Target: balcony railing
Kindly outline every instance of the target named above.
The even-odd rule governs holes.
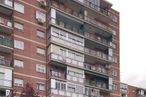
[[[12,81],[10,80],[4,79],[0,79],[0,86],[11,87],[12,87]]]
[[[11,28],[12,27],[12,23],[11,20],[1,17],[0,18],[0,24],[2,24],[3,25]]]
[[[104,52],[99,51],[95,50],[97,51],[87,48],[85,48],[84,51],[86,53],[89,55],[91,55],[102,60],[110,61],[111,62],[115,62],[116,64],[116,59],[115,61],[116,58],[112,56],[110,56],[106,54],[102,53]]]
[[[73,59],[72,59],[68,57],[63,56],[52,52],[49,57],[50,59],[54,59],[58,61],[61,61],[62,63],[69,64],[73,65],[77,67],[83,67],[84,63],[80,61]]]
[[[92,65],[85,63],[84,66],[85,69],[99,73],[101,73],[107,75],[108,75],[108,70],[104,69],[106,68],[101,67],[97,66],[99,67],[96,67]]]
[[[9,60],[1,59],[0,57],[0,65],[9,66],[10,67],[11,66],[11,62]]]
[[[53,2],[52,6],[59,9],[60,10],[64,12],[74,16],[83,20],[84,21],[85,20],[90,23],[92,23],[92,24],[97,26],[102,29],[106,31],[110,32],[114,33],[113,32],[112,28],[111,28],[108,26],[100,22],[99,23],[97,19],[96,21],[96,19],[92,17],[86,16],[84,14],[78,13],[75,11],[71,9],[70,10],[69,12],[68,8],[64,9],[66,8],[61,8],[63,7],[58,4],[54,4]],[[79,0],[75,0],[77,1]]]
[[[13,0],[0,0],[0,4],[2,4],[9,7],[13,7]]]
[[[91,40],[93,40],[105,45],[110,46],[110,42],[107,41],[107,40],[95,35],[96,34],[93,34],[85,32],[85,37]]]
[[[7,47],[12,47],[12,41],[11,40],[6,38],[0,37],[0,45],[9,46]]]
[[[51,40],[62,44],[73,48],[76,49],[83,51],[84,51],[84,47],[78,44],[77,44],[65,39],[52,35],[51,36]]]
[[[85,83],[85,85],[95,87],[102,89],[110,90],[110,92],[112,88],[110,88],[114,85],[110,85],[104,82],[99,82],[92,80],[87,80],[86,78]]]

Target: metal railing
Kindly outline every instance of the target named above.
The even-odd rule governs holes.
[[[107,40],[95,35],[93,32],[93,34],[86,32],[85,33],[85,37],[91,40],[93,40],[105,45],[110,46],[110,42],[107,41]]]
[[[108,84],[103,82],[99,82],[91,80],[89,80],[85,79],[85,85],[90,86],[96,87],[102,89],[110,90],[111,92],[113,85]]]
[[[84,52],[88,54],[96,57],[100,59],[112,62],[116,62],[114,61],[115,57],[111,56],[108,55],[103,53],[103,52],[95,50],[90,49],[88,48],[84,48]]]
[[[88,70],[93,71],[95,72],[104,74],[108,75],[108,70],[105,70],[107,69],[99,66],[97,66],[97,67],[90,64],[84,63],[84,68]]]
[[[8,19],[1,17],[0,18],[0,24],[1,24],[8,27],[12,27],[12,21]]]
[[[93,17],[85,16],[84,14],[78,13],[75,11],[71,9],[70,10],[69,12],[67,9],[66,7],[66,9],[61,7],[59,4],[54,4],[56,5],[52,4],[52,6],[54,6],[55,8],[59,8],[58,9],[63,11],[78,18],[85,20],[88,22],[93,24],[104,30],[108,31],[109,32],[113,32],[112,28],[111,28],[108,26],[100,22],[94,18]],[[102,12],[105,12],[103,10],[105,9],[102,9]],[[79,0],[75,0],[77,1]]]
[[[13,7],[13,0],[0,0],[0,4],[1,4],[5,5],[9,7]]]
[[[3,59],[0,58],[0,65],[9,66],[11,66],[11,61]]]
[[[0,45],[9,46],[7,47],[12,47],[12,41],[11,40],[6,38],[0,37]]]
[[[102,7],[97,5],[97,4],[92,3],[91,0],[83,0],[83,2],[82,2],[79,0],[73,0],[79,2],[85,5],[86,6],[90,7],[91,8],[92,8],[98,12],[99,12],[104,15],[106,16],[110,16],[108,15],[111,14],[109,10],[107,9],[102,8]]]

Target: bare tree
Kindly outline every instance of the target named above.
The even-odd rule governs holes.
[[[39,94],[37,91],[36,93],[31,84],[27,83],[23,89],[22,90],[20,97],[40,97],[38,96]]]

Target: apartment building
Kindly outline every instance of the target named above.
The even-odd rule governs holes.
[[[119,46],[119,14],[116,10],[112,9],[112,4],[105,0],[1,0],[0,3],[0,47],[0,96],[4,96],[8,95],[11,89],[16,90],[17,97],[20,95],[22,90],[26,83],[30,83],[36,92],[38,92],[40,96],[47,97],[120,97],[120,85]]]
[[[146,89],[134,86],[123,83],[122,82],[120,86],[121,90],[120,88],[121,92],[121,97],[146,97]]]

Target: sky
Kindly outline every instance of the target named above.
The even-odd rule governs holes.
[[[145,12],[146,6],[146,1],[144,0],[107,0],[113,4],[113,8],[119,11],[120,13],[120,55],[121,77],[121,81],[128,84],[144,88],[146,88],[146,42],[145,44],[146,40],[146,10]]]

